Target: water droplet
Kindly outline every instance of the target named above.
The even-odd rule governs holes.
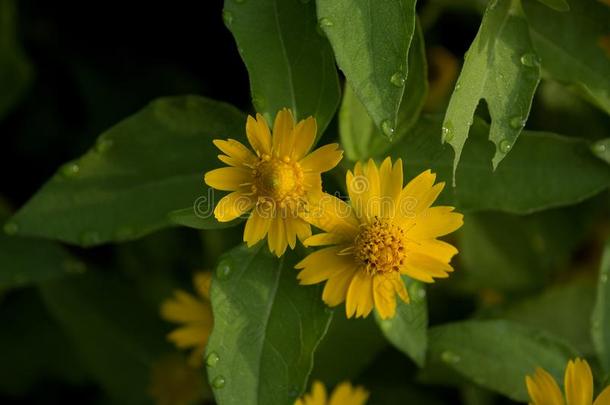
[[[608,149],[606,144],[602,142],[597,142],[599,143],[595,143],[592,148],[593,152],[599,155],[606,153],[607,149]]]
[[[215,352],[210,352],[206,358],[206,365],[209,367],[215,367],[220,359],[219,355]]]
[[[389,120],[385,120],[381,123],[381,127],[382,131],[386,136],[391,138],[394,133],[395,129],[394,128]]]
[[[505,139],[500,142],[499,147],[500,152],[505,154],[509,152],[512,146],[510,142],[510,141],[507,140]]]
[[[222,15],[223,21],[226,27],[230,27],[233,21],[233,13],[229,11],[225,10],[223,10]]]
[[[426,296],[426,290],[422,287],[421,286],[417,292],[417,296],[421,299],[424,299]]]
[[[81,274],[85,272],[86,271],[86,267],[84,263],[80,261],[72,259],[68,259],[63,262],[63,266],[64,270],[68,273],[75,274]]]
[[[81,236],[81,244],[84,246],[91,246],[99,243],[100,241],[100,234],[95,231],[85,231]]]
[[[299,395],[300,391],[298,387],[296,386],[292,386],[288,394],[291,398],[297,398]]]
[[[404,73],[400,72],[400,71],[395,73],[391,76],[390,80],[392,84],[398,87],[401,87],[405,85],[406,78],[404,74]]]
[[[253,95],[252,102],[257,112],[262,112],[265,108],[266,104],[266,100],[262,97],[257,95]]]
[[[112,139],[99,138],[96,143],[96,147],[95,148],[98,153],[103,153],[107,151],[113,146],[114,142]]]
[[[523,55],[522,55],[520,59],[521,64],[528,67],[538,67],[540,63],[540,61],[537,55],[533,53],[527,53]]]
[[[461,360],[459,355],[456,354],[451,351],[445,351],[441,353],[441,358],[443,362],[453,364],[457,363]]]
[[[323,28],[327,27],[331,27],[335,24],[328,18],[324,17],[325,18],[321,18],[318,22],[319,27]]]
[[[216,377],[215,377],[212,383],[213,388],[218,389],[220,389],[224,387],[226,382],[224,377],[220,375]]]
[[[454,89],[454,92],[458,92],[461,88],[461,83],[459,82],[457,82]]]
[[[229,260],[226,259],[221,261],[218,265],[216,272],[217,277],[220,279],[228,279],[230,276],[232,271],[231,264]]]
[[[517,116],[511,119],[509,125],[510,123],[510,127],[514,129],[518,129],[522,128],[525,124],[525,120],[521,117]]]
[[[602,274],[600,278],[600,282],[602,283],[606,283],[608,280],[608,275],[606,274]]]
[[[443,143],[446,142],[450,142],[453,138],[454,137],[454,133],[453,126],[451,122],[447,122],[443,125],[442,130],[442,135]]]
[[[14,222],[7,222],[4,226],[3,228],[4,232],[8,235],[13,235],[17,234],[19,230],[19,226]]]
[[[80,167],[77,163],[73,162],[71,162],[66,164],[60,169],[62,174],[66,177],[75,177],[80,171]]]

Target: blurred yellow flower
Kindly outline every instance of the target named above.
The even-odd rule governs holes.
[[[172,355],[168,355],[154,362],[151,369],[149,394],[153,398],[156,405],[187,405],[192,404],[200,398],[203,387],[201,375],[199,370],[188,365],[182,357],[176,353]]]
[[[194,285],[199,297],[181,290],[174,291],[174,297],[164,301],[161,306],[161,315],[163,319],[181,325],[179,328],[173,331],[168,335],[168,339],[174,343],[180,349],[193,348],[189,361],[191,365],[197,366],[201,364],[203,355],[213,324],[212,312],[209,300],[209,292],[211,280],[211,272],[199,272],[194,275]]]
[[[342,152],[336,143],[323,146],[309,153],[316,138],[317,127],[315,118],[310,117],[295,124],[292,112],[286,108],[278,112],[273,128],[273,136],[264,118],[258,113],[256,118],[248,117],[246,127],[246,134],[255,154],[238,141],[232,139],[224,140],[215,140],[214,144],[226,155],[219,155],[219,159],[231,167],[212,170],[204,175],[206,184],[218,190],[231,191],[228,195],[221,199],[214,211],[217,220],[223,222],[230,221],[251,210],[244,232],[244,240],[250,247],[268,235],[268,245],[271,251],[280,257],[288,246],[295,247],[297,237],[302,241],[311,235],[311,227],[298,216],[312,197],[318,197],[321,193],[321,174],[335,167],[342,158]]]
[[[327,399],[327,394],[324,386],[320,381],[315,381],[312,386],[312,391],[296,401],[294,405],[364,405],[368,399],[369,393],[363,388],[358,386],[354,387],[348,382],[342,382],[335,388],[331,395],[330,399]]]
[[[610,386],[605,388],[593,403],[593,378],[591,370],[587,362],[579,358],[569,361],[565,371],[564,383],[565,397],[568,405],[610,405]],[[547,372],[541,368],[537,368],[533,376],[526,376],[526,384],[532,405],[565,405],[564,397],[558,385],[552,376]]]
[[[463,215],[453,212],[453,207],[442,206],[430,207],[443,189],[444,183],[434,184],[436,177],[431,171],[424,172],[403,187],[402,163],[400,159],[393,164],[387,157],[379,168],[372,159],[365,165],[357,163],[353,172],[347,171],[347,182],[350,204],[328,194],[322,197],[317,207],[313,207],[305,218],[311,223],[325,232],[310,237],[304,242],[306,246],[330,246],[312,253],[294,267],[302,270],[298,275],[301,284],[314,284],[326,281],[322,299],[332,307],[346,301],[346,316],[366,317],[375,308],[383,319],[395,316],[396,294],[405,302],[410,302],[401,274],[425,282],[433,282],[433,278],[445,278],[454,269],[448,264],[457,251],[456,247],[437,239],[458,229],[463,224]]]
[[[458,62],[454,55],[446,49],[442,47],[432,47],[427,51],[428,69],[428,77],[429,87],[427,96],[424,107],[425,111],[437,111],[442,109],[447,101],[456,79],[458,75]]]

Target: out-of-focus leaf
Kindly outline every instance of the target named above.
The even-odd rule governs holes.
[[[213,138],[230,136],[239,139],[244,132],[245,116],[229,105],[194,96],[160,98],[101,135],[95,147],[78,160],[64,165],[12,219],[20,234],[52,238],[86,247],[112,241],[130,240],[171,225],[168,214],[174,210],[193,205],[200,195],[214,196],[203,182],[203,172],[220,165],[216,158],[217,151],[212,144]],[[214,199],[210,199],[208,212],[212,212]]]
[[[570,7],[566,0],[537,0],[549,7],[557,11],[563,12],[571,10],[570,9]]]
[[[598,1],[569,0],[570,12],[553,11],[536,1],[529,0],[522,3],[527,17],[534,45],[541,58],[543,71],[558,81],[573,84],[583,92],[585,96],[608,113],[610,113],[610,50],[604,48],[604,38],[609,38],[608,21],[610,21],[610,7]]]
[[[591,331],[593,340],[599,360],[606,373],[610,375],[610,281],[610,239],[605,246],[600,268],[597,290],[597,297],[592,318],[592,327]]]
[[[455,152],[453,167],[454,176],[473,121],[473,115],[482,98],[487,104],[492,120],[488,138],[497,146],[492,161],[494,169],[513,147],[528,117],[533,97],[540,78],[540,69],[538,57],[535,53],[530,40],[527,22],[522,12],[519,0],[490,1],[478,33],[466,55],[465,62],[447,109],[442,128],[443,141],[450,143]]]
[[[225,23],[232,33],[237,43],[238,48],[248,70],[253,103],[257,111],[264,114],[269,122],[280,109],[286,107],[291,108],[297,118],[302,119],[311,115],[317,119],[319,134],[322,133],[334,115],[340,99],[340,91],[337,72],[331,48],[326,39],[318,33],[315,4],[313,1],[287,1],[275,0],[247,1],[225,0],[223,15]]]
[[[375,316],[382,331],[388,340],[397,348],[412,359],[421,367],[425,360],[427,345],[427,335],[428,317],[425,287],[419,283],[409,279],[403,275],[404,280],[407,285],[411,303],[407,304],[399,300],[396,310],[396,315],[392,318],[382,320],[376,311]]]
[[[489,321],[466,321],[443,325],[430,329],[429,340],[429,361],[432,365],[441,363],[479,385],[503,394],[517,401],[526,401],[528,397],[525,384],[525,376],[533,374],[536,367],[542,367],[559,381],[563,379],[563,373],[568,360],[575,357],[576,353],[564,343],[556,338],[540,331],[511,322],[499,320]]]
[[[271,255],[265,244],[261,243],[255,248],[238,247],[226,254],[219,263],[212,283],[211,296],[215,325],[207,346],[208,377],[219,405],[276,404],[292,405],[297,397],[302,393],[313,365],[314,352],[328,327],[330,316],[320,297],[320,289],[316,287],[305,287],[298,284],[293,266],[298,258],[292,250],[279,259]]]
[[[588,280],[575,280],[569,283],[551,288],[536,296],[524,299],[511,305],[499,315],[502,319],[512,320],[532,327],[539,328],[563,339],[585,356],[594,354],[593,344],[590,336],[591,324],[590,314],[593,308],[595,297],[594,284]]]
[[[29,62],[23,52],[17,41],[16,28],[17,17],[15,0],[0,0],[0,113],[0,119],[1,121],[14,105],[20,100],[28,86],[32,78],[33,72]]]
[[[398,124],[398,112],[405,88],[405,84],[409,73],[407,60],[416,22],[415,0],[398,0],[386,1],[381,8],[374,0],[317,0],[319,23],[331,42],[339,67],[344,73],[348,82],[376,124],[390,140]]]
[[[488,125],[476,119],[471,129],[471,135],[462,155],[463,164],[459,167],[457,173],[458,185],[454,188],[449,187],[441,194],[442,202],[454,205],[465,211],[494,210],[520,214],[524,214],[555,207],[578,203],[610,187],[610,167],[592,154],[588,141],[543,132],[525,131],[511,153],[497,170],[493,171],[489,159],[494,150],[486,138]],[[438,174],[437,180],[451,182],[452,149],[441,144],[435,134],[441,128],[438,119],[425,116],[393,149],[394,157],[402,157],[405,167],[406,178],[411,178],[429,168]]]
[[[610,138],[605,138],[607,139],[600,140],[594,143],[592,147],[593,153],[601,159],[610,164]]]
[[[194,207],[177,210],[169,213],[169,218],[172,223],[191,228],[203,230],[208,229],[206,230],[222,229],[237,225],[242,222],[243,222],[244,218],[238,218],[232,221],[226,222],[220,222],[216,220],[212,212],[205,212],[200,214],[197,210],[197,204]],[[208,204],[207,200],[203,202],[207,208]]]
[[[66,333],[71,339],[91,373],[117,403],[139,404],[147,403],[150,367],[151,363],[162,354],[169,351],[164,339],[164,329],[160,319],[147,307],[143,306],[133,291],[123,282],[108,275],[103,275],[99,272],[90,272],[87,276],[73,278],[59,282],[50,282],[43,285],[41,291],[43,298],[54,317],[62,324]]]
[[[371,363],[377,354],[384,348],[389,346],[372,317],[351,319],[346,319],[344,307],[340,307],[335,310],[327,333],[317,349],[315,354],[314,367],[309,381],[318,380],[330,385],[335,384],[347,379],[352,380],[359,376],[363,369]]]
[[[339,133],[347,158],[356,161],[379,156],[385,152],[412,128],[419,116],[426,98],[427,90],[427,72],[425,48],[421,27],[417,24],[411,46],[409,50],[409,73],[406,80],[405,89],[398,113],[398,127],[402,129],[396,132],[392,140],[384,137],[371,118],[366,109],[348,84],[346,85],[342,103],[339,114]]]

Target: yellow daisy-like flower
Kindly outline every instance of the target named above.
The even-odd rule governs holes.
[[[199,370],[188,365],[182,357],[176,354],[172,354],[164,357],[154,362],[151,368],[149,395],[153,398],[156,405],[189,405],[200,399],[203,387],[201,375]]]
[[[449,263],[457,251],[456,247],[437,239],[458,229],[463,223],[463,215],[453,212],[453,207],[444,206],[430,207],[443,189],[444,183],[434,184],[436,177],[431,171],[424,172],[403,187],[402,163],[400,159],[393,164],[387,157],[379,168],[372,159],[366,165],[356,164],[354,172],[348,171],[347,182],[350,204],[328,194],[321,199],[317,209],[312,209],[305,219],[325,232],[310,237],[303,243],[307,246],[332,245],[309,255],[294,267],[300,270],[298,277],[301,283],[306,285],[326,282],[322,298],[331,307],[346,301],[346,316],[366,317],[375,307],[382,318],[386,319],[395,315],[396,293],[404,302],[410,302],[401,274],[425,282],[433,282],[433,278],[445,278],[453,269]]]
[[[325,388],[321,382],[315,381],[312,386],[312,391],[296,401],[294,405],[364,405],[368,399],[369,393],[363,388],[358,386],[354,387],[348,382],[342,382],[335,388],[329,400]]]
[[[432,47],[427,51],[428,69],[428,77],[429,85],[428,94],[424,106],[424,111],[437,111],[443,107],[446,103],[459,72],[459,66],[456,57],[446,49],[442,47]]]
[[[310,117],[295,124],[291,111],[286,108],[278,112],[273,128],[273,136],[263,116],[259,114],[254,118],[249,115],[246,125],[247,138],[255,153],[236,140],[214,140],[214,144],[226,155],[219,155],[220,160],[230,166],[213,170],[205,174],[205,183],[213,188],[232,192],[220,200],[214,211],[215,218],[222,222],[230,221],[251,210],[244,232],[244,240],[249,247],[263,239],[268,233],[268,243],[270,250],[278,256],[282,255],[288,246],[295,247],[297,237],[302,241],[311,235],[311,226],[301,219],[299,215],[306,207],[309,200],[320,196],[322,188],[321,183],[321,174],[335,167],[342,158],[342,152],[336,143],[323,146],[309,153],[315,141],[317,129],[315,119]]]
[[[526,376],[526,384],[532,405],[575,405],[610,405],[610,386],[605,388],[593,403],[593,378],[591,370],[587,362],[579,358],[569,361],[565,371],[564,383],[565,399],[558,385],[552,376],[547,372],[541,368],[537,368],[533,376]]]
[[[161,314],[162,318],[168,321],[182,325],[182,326],[168,334],[168,339],[174,343],[179,349],[193,348],[189,361],[192,366],[199,366],[202,362],[202,358],[213,324],[213,320],[209,294],[211,279],[211,272],[201,272],[194,275],[194,284],[198,297],[182,290],[178,290],[174,292],[174,297],[164,301],[161,306]]]

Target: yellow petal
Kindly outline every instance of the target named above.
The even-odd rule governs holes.
[[[599,394],[593,405],[610,405],[610,386],[608,386]]]
[[[339,149],[339,145],[335,143],[331,144],[325,145],[315,150],[299,161],[299,163],[304,171],[311,171],[321,173],[332,169],[338,164],[342,157],[343,151]]]
[[[303,242],[312,235],[311,226],[305,221],[301,218],[297,219],[293,219],[293,227],[295,228],[298,239],[302,242]]]
[[[349,197],[350,205],[354,208],[355,216],[358,218],[364,223],[368,222],[365,211],[365,204],[367,197],[367,193],[369,186],[369,180],[361,173],[359,173],[359,162],[358,162],[355,167],[354,173],[348,170],[346,174],[346,185]]]
[[[344,243],[349,243],[351,240],[343,235],[336,233],[320,233],[307,238],[304,242],[304,246],[308,247],[317,246],[332,245]]]
[[[224,153],[233,160],[236,164],[253,164],[256,160],[256,156],[244,145],[238,141],[232,139],[224,140],[220,140],[216,139],[218,140],[213,140],[213,144]]]
[[[363,196],[364,198],[363,202],[365,208],[364,212],[369,222],[373,220],[376,217],[380,217],[381,213],[381,206],[382,202],[380,196],[380,181],[378,169],[373,159],[369,159],[365,171],[365,176],[368,180],[368,187]]]
[[[315,202],[310,202],[308,206],[309,211],[303,214],[303,219],[309,223],[327,232],[340,234],[351,240],[359,233],[359,222],[355,217],[351,207],[343,201],[332,195],[326,193]]]
[[[326,395],[326,390],[324,386],[321,382],[317,381],[315,381],[312,386],[312,391],[311,398],[308,404],[320,404],[324,405],[326,403],[327,393]]]
[[[166,320],[177,323],[186,323],[193,322],[211,324],[211,313],[209,305],[192,295],[182,290],[178,290],[174,292],[174,297],[163,301],[161,308],[161,317]]]
[[[204,346],[207,342],[211,329],[211,326],[203,325],[190,325],[175,330],[168,335],[168,339],[174,343],[178,348],[185,348],[199,346]]]
[[[258,155],[266,154],[271,155],[271,136],[269,128],[263,116],[259,114],[257,114],[255,119],[249,115],[246,124],[246,133],[249,142]]]
[[[278,257],[282,256],[286,249],[288,245],[283,218],[277,213],[277,216],[271,220],[271,224],[268,233],[268,244],[270,251]]]
[[[220,222],[228,222],[237,218],[252,208],[255,203],[252,198],[239,191],[235,191],[227,195],[221,199],[215,208],[214,211],[215,218]]]
[[[356,272],[351,282],[347,292],[346,309],[346,314],[349,319],[355,315],[357,317],[365,317],[373,310],[373,297],[372,284],[373,277],[362,270]]]
[[[396,305],[395,294],[395,288],[394,284],[390,278],[383,275],[376,275],[373,280],[373,292],[375,308],[382,319],[387,319],[393,317],[395,314]]]
[[[385,218],[392,218],[394,217],[400,194],[402,190],[403,175],[402,168],[402,162],[399,158],[392,167],[391,159],[388,157],[383,162],[379,170],[380,184],[380,192],[382,201],[381,208],[381,216]]]
[[[433,282],[433,278],[444,278],[448,277],[448,273],[453,271],[453,268],[448,264],[437,260],[424,254],[413,252],[408,252],[405,259],[404,265],[401,269],[400,272],[420,281],[427,282]]]
[[[294,138],[293,130],[294,126],[294,119],[292,113],[289,109],[284,108],[277,113],[274,124],[273,131],[273,144],[272,151],[278,156],[289,156],[292,149]]]
[[[541,368],[537,368],[535,371],[534,376],[526,376],[526,384],[532,405],[564,405],[563,396],[556,382],[550,374]]]
[[[229,167],[222,167],[224,168],[215,169],[210,171],[205,174],[204,179],[205,183],[209,186],[216,189],[226,191],[234,191],[244,184],[252,181],[251,171],[245,168]]]
[[[284,219],[284,223],[287,241],[291,249],[294,249],[296,245],[297,233],[297,226],[296,222],[301,220],[297,218],[288,217]]]
[[[212,277],[212,273],[209,271],[202,272],[196,272],[193,278],[193,283],[196,290],[200,297],[207,299],[209,302],[210,296],[210,292]]]
[[[315,141],[317,130],[317,124],[315,118],[309,116],[308,118],[299,122],[294,130],[294,142],[292,154],[293,159],[300,160],[309,152]]]
[[[399,273],[393,273],[387,278],[389,278],[394,288],[395,293],[406,303],[409,303],[410,301],[409,295],[404,282],[401,277]]]
[[[243,238],[244,242],[246,242],[248,247],[252,246],[264,238],[268,231],[272,220],[270,217],[257,207],[258,208],[253,209],[247,221],[245,226]]]
[[[593,378],[591,370],[587,362],[578,358],[573,361],[571,359],[568,363],[565,373],[564,387],[567,401],[567,405],[591,405],[593,398]]]
[[[463,224],[463,215],[459,213],[453,212],[454,207],[438,206],[426,209],[415,219],[415,224],[407,233],[407,237],[417,241],[423,239],[431,239],[446,235],[460,228]]]
[[[347,269],[351,269],[355,268],[354,258],[350,255],[340,255],[342,247],[333,246],[333,247],[324,248],[311,253],[294,266],[297,269],[303,269],[297,276],[301,284],[307,285],[319,283],[337,275]]]
[[[448,264],[451,260],[458,252],[457,248],[446,242],[435,239],[426,239],[424,240],[418,240],[417,242],[411,241],[407,241],[406,246],[407,251],[411,251],[420,253],[431,257],[437,260]]]
[[[369,395],[368,392],[361,387],[354,387],[348,382],[342,382],[335,388],[333,392],[328,405],[364,405],[367,400]]]
[[[355,273],[360,270],[350,266],[346,268],[342,271],[334,275],[327,281],[323,291],[323,301],[330,306],[335,306],[345,301],[348,288]]]

